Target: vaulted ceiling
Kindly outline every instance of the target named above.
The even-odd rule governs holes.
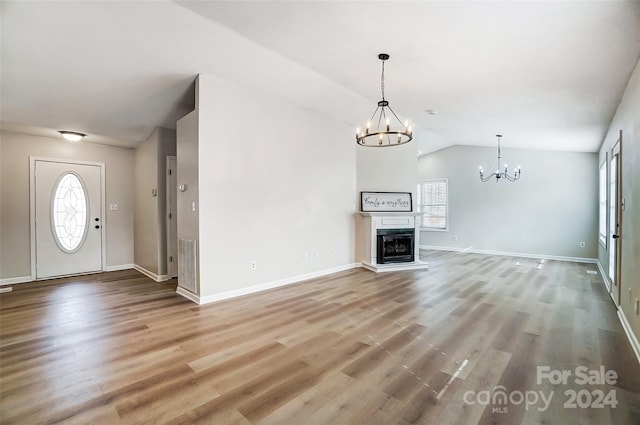
[[[387,1],[300,1],[88,2],[51,1],[35,2],[1,1],[1,116],[3,129],[53,136],[60,128],[88,133],[87,141],[133,147],[145,140],[156,126],[175,128],[175,121],[194,107],[193,82],[198,73],[212,74],[231,83],[268,96],[274,96],[355,127],[368,119],[380,97],[380,51],[392,55],[385,68],[385,94],[396,112],[414,122],[416,148],[425,153],[455,144],[495,146],[495,134],[504,133],[503,146],[510,147],[597,152],[640,53],[640,1],[454,1],[403,2]]]

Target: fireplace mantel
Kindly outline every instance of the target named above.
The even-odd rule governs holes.
[[[417,212],[359,212],[358,214],[362,216],[363,256],[361,260],[363,267],[375,272],[381,272],[407,270],[424,269],[428,268],[428,264],[418,259],[419,247],[419,237],[420,233],[418,216],[421,214]],[[402,229],[405,228],[411,228],[415,230],[414,241],[414,246],[415,260],[410,262],[383,264],[378,264],[377,257],[377,234],[378,229]]]

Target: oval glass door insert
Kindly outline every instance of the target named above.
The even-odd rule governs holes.
[[[87,195],[84,185],[76,174],[71,172],[67,172],[60,177],[53,191],[52,206],[52,227],[54,230],[54,238],[59,248],[65,252],[70,253],[76,252],[81,246],[84,241],[88,230],[87,215]]]

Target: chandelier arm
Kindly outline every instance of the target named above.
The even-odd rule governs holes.
[[[381,129],[380,128],[380,124],[382,120],[382,118],[385,113],[385,108],[383,107],[381,107],[381,109],[380,113],[378,117],[377,130]]]
[[[401,126],[402,127],[404,127],[404,124],[402,122],[390,106],[387,106],[388,108],[396,119]]]
[[[483,182],[487,182],[488,181],[494,177],[495,173],[493,173],[485,177],[481,177],[481,181]]]
[[[370,122],[373,122],[375,117],[378,112],[380,108],[380,106],[377,106],[375,110],[370,119]]]

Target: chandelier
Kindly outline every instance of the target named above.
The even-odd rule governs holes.
[[[500,172],[501,152],[500,143],[502,135],[495,135],[498,139],[498,153],[496,165],[496,171],[485,177],[482,167],[479,168],[479,172],[480,178],[482,182],[486,182],[495,176],[497,182],[501,179],[505,179],[513,182],[519,179],[521,175],[521,169],[519,165],[510,175],[507,164],[504,164],[504,170]]]
[[[378,102],[377,106],[371,118],[367,123],[365,129],[361,131],[360,127],[356,131],[356,143],[361,146],[376,147],[398,146],[407,143],[412,140],[412,128],[408,125],[408,121],[402,122],[394,112],[385,98],[384,75],[384,63],[390,56],[385,53],[381,53],[377,56],[382,62],[381,85],[382,100]]]

